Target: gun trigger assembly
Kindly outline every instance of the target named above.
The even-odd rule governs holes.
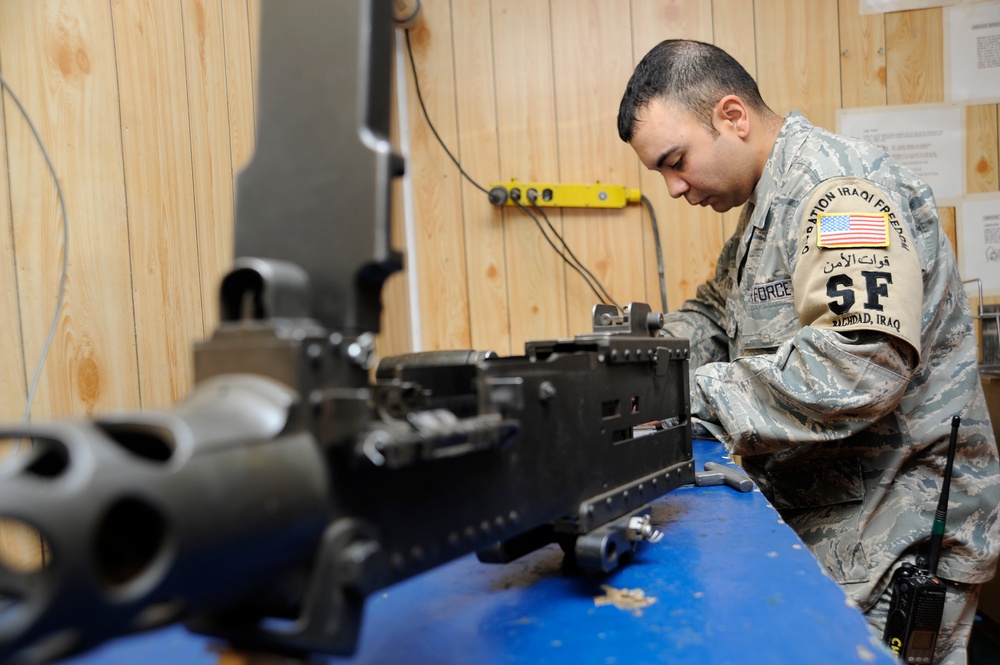
[[[705,462],[704,467],[705,471],[695,473],[695,485],[700,487],[721,485],[725,484],[740,492],[750,492],[753,488],[753,482],[737,468],[712,462]]]

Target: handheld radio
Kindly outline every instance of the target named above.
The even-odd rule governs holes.
[[[960,417],[953,416],[942,491],[933,522],[929,553],[926,559],[918,556],[916,564],[904,563],[895,572],[891,581],[891,602],[882,639],[904,663],[932,663],[946,599],[946,589],[936,574],[945,525],[950,483]]]

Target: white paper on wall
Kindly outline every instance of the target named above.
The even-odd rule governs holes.
[[[965,192],[965,161],[964,108],[956,105],[940,104],[929,104],[845,109],[840,110],[836,119],[839,133],[863,139],[877,145],[911,169],[931,186],[938,205],[953,203]]]
[[[956,102],[991,102],[1000,101],[1000,2],[989,3],[947,8],[944,13],[945,55],[945,77],[946,99]]]

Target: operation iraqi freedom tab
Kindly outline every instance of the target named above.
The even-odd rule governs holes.
[[[801,211],[798,259],[792,275],[796,311],[801,324],[841,332],[864,330],[886,333],[908,343],[920,357],[922,279],[919,259],[914,249],[911,235],[896,198],[873,182],[855,177],[837,177],[822,182],[814,188]]]

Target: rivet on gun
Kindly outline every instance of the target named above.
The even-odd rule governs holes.
[[[503,529],[505,526],[505,521],[503,515],[499,515],[494,519],[494,523],[497,529]]]
[[[460,537],[457,532],[450,532],[447,537],[447,543],[449,547],[454,548],[458,547],[460,543]]]
[[[613,503],[613,499],[612,497],[608,497],[605,502],[606,504],[609,508],[612,507]]]
[[[489,534],[491,530],[491,526],[489,522],[484,519],[480,524],[480,530],[485,534]]]
[[[308,345],[306,353],[308,357],[312,362],[313,365],[317,365],[323,353],[323,349],[321,345],[317,343],[312,343]]]
[[[612,350],[611,353],[611,359],[613,360],[617,360],[618,354],[617,350]]]
[[[511,511],[508,516],[508,518],[512,525],[518,524],[520,520],[519,514],[515,511]]]
[[[319,413],[323,407],[324,399],[322,391],[318,390],[312,390],[309,395],[309,403],[315,413]]]
[[[625,491],[623,491],[622,497],[625,503],[627,503],[629,499],[629,493],[626,489]]]
[[[423,549],[419,546],[414,546],[410,551],[410,555],[413,560],[418,561],[422,561],[424,558],[424,553]]]
[[[464,530],[464,535],[467,540],[472,541],[476,541],[476,532],[474,528],[470,526]]]
[[[396,552],[391,555],[390,559],[391,565],[394,569],[398,570],[402,570],[405,565],[405,559],[401,553]]]
[[[382,452],[384,447],[392,442],[391,437],[384,430],[374,430],[366,436],[362,443],[362,451],[369,460],[376,466],[384,466],[386,459]]]
[[[557,392],[555,387],[550,381],[543,381],[539,387],[539,396],[541,401],[545,403],[552,401],[556,395]]]

